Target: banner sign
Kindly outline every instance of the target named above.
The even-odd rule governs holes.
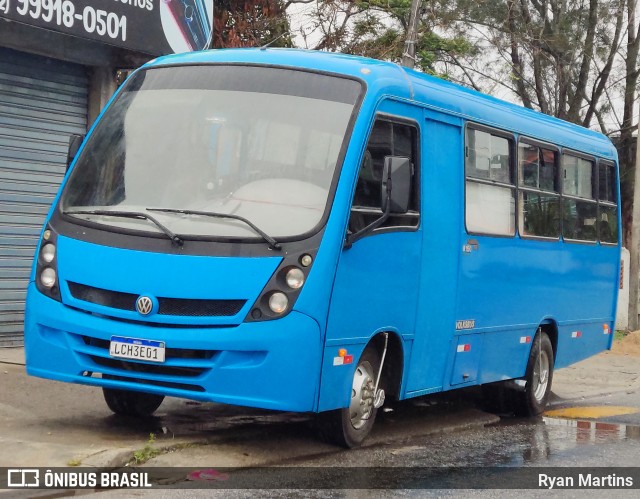
[[[18,22],[97,41],[116,46],[153,55],[206,49],[211,35],[213,19],[213,0],[0,0],[0,17]]]
[[[35,489],[90,489],[96,491],[119,488],[136,489],[220,489],[228,490],[239,489],[337,490],[352,489],[368,490],[473,489],[571,489],[596,490],[621,489],[638,490],[640,486],[640,467],[513,467],[507,466],[495,467],[357,467],[337,465],[333,467],[297,467],[285,466],[233,468],[188,468],[150,467],[92,468],[88,467],[44,468],[30,467],[0,468],[0,489],[11,489],[15,492],[25,494],[15,497],[37,497]],[[298,493],[294,496],[305,496],[309,494]],[[602,492],[602,497],[610,497]]]

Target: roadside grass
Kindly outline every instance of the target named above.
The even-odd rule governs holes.
[[[614,335],[614,341],[621,340],[625,337],[628,333],[622,330],[615,330]]]
[[[75,459],[71,459],[67,462],[67,466],[72,467],[76,467],[81,465],[82,463],[81,459],[77,458],[73,458]]]
[[[154,433],[150,433],[148,441],[145,443],[144,447],[138,450],[134,451],[130,464],[138,465],[146,462],[160,454],[161,450],[154,448],[154,444],[156,440],[156,437]]]
[[[208,445],[206,442],[188,442],[165,446],[158,448],[153,445],[156,443],[156,434],[151,433],[148,440],[141,449],[134,451],[132,457],[127,464],[128,466],[139,465],[143,464],[156,457],[164,454],[168,454],[176,451]]]

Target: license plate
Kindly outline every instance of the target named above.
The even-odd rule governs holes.
[[[165,343],[159,341],[113,336],[111,337],[109,353],[113,357],[123,358],[155,362],[165,362]]]

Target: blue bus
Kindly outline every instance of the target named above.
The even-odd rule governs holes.
[[[357,446],[366,438],[385,399],[405,399],[475,385],[506,400],[514,414],[536,415],[545,408],[554,371],[611,347],[620,267],[620,209],[616,150],[603,135],[387,62],[342,55],[284,49],[243,49],[209,51],[157,58],[132,74],[96,121],[73,160],[43,228],[28,289],[25,337],[27,372],[35,376],[102,387],[107,406],[117,414],[145,416],[156,410],[166,396],[278,410],[320,413],[325,433],[344,446]]]

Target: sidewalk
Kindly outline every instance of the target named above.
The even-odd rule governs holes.
[[[157,437],[154,447],[174,450],[151,460],[148,464],[169,466],[194,461],[224,463],[228,465],[258,465],[275,458],[335,451],[333,447],[316,440],[312,430],[301,420],[310,419],[308,415],[278,413],[216,404],[201,404],[179,399],[166,399],[156,416],[142,422],[115,417],[106,407],[101,391],[93,387],[56,382],[27,376],[24,369],[24,350],[20,348],[0,349],[0,466],[122,466],[130,460],[134,452],[148,447],[149,434],[154,433]],[[611,393],[640,390],[640,356],[605,352],[555,373],[552,390],[562,402]],[[462,410],[443,415],[426,406],[424,412],[410,417],[405,414],[390,417],[394,422],[391,427],[380,424],[370,439],[374,443],[401,427],[410,435],[418,436],[484,426],[496,422],[497,416],[474,409]],[[278,449],[273,448],[274,437],[279,442]]]
[[[552,391],[557,397],[567,400],[573,400],[592,397],[605,394],[633,391],[640,389],[640,356],[627,355],[606,351],[574,365],[555,371],[552,383]]]

